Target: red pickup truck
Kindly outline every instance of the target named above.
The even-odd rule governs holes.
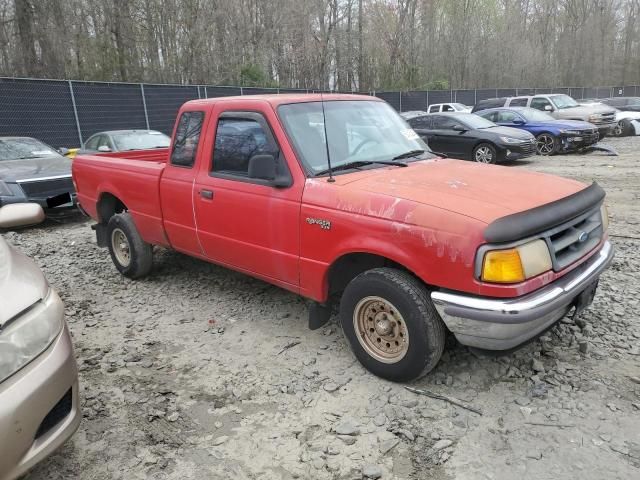
[[[109,248],[114,264],[122,274],[134,278],[147,274],[152,266],[152,246],[169,248],[246,273],[311,299],[309,323],[313,329],[329,319],[332,304],[338,299],[342,328],[360,362],[377,375],[402,382],[433,368],[442,354],[447,329],[463,344],[482,349],[509,350],[540,334],[572,310],[580,311],[591,303],[600,273],[610,264],[614,252],[608,240],[604,192],[599,186],[511,168],[436,157],[389,105],[373,97],[353,95],[274,95],[209,99],[186,102],[180,110],[169,150],[77,156],[72,166],[80,206],[95,220],[98,245]]]

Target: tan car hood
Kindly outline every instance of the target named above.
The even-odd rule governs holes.
[[[34,262],[11,246],[0,235],[0,330],[2,325],[46,296],[48,285],[44,276]]]

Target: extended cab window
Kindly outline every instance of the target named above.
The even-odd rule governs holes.
[[[192,112],[184,112],[181,116],[176,131],[175,139],[171,156],[171,164],[184,167],[192,167],[194,163],[205,113],[197,110]]]
[[[438,105],[434,105],[429,108],[429,113],[434,113],[439,111],[440,106]]]
[[[527,106],[528,98],[524,97],[525,98],[515,98],[510,101],[509,106]]]
[[[253,156],[267,154],[278,157],[278,148],[271,136],[271,132],[266,130],[266,124],[256,118],[257,114],[253,114],[244,118],[240,116],[226,117],[220,118],[216,131],[212,172],[248,178],[249,174],[249,163]]]

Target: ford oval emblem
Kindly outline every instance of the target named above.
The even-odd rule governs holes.
[[[588,233],[583,231],[581,231],[578,236],[578,240],[581,244],[582,243],[586,241],[588,237]]]

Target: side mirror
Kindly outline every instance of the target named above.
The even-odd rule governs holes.
[[[45,220],[45,215],[41,206],[35,203],[18,203],[14,204],[10,204],[0,207],[0,228],[12,228],[38,224]]]
[[[512,123],[515,125],[524,125],[525,123],[525,121],[519,118],[515,118]]]
[[[69,153],[69,149],[64,147],[61,147],[57,149],[58,153],[59,153],[64,156],[65,156]]]
[[[467,129],[460,125],[454,125],[452,129],[461,133],[466,132],[467,130]]]
[[[550,105],[545,105],[544,108],[545,111],[553,111],[553,107]]]
[[[98,151],[101,152],[111,152],[111,150],[108,146],[104,145],[102,145],[98,147]]]
[[[273,187],[283,188],[291,186],[292,181],[288,173],[284,175],[278,173],[278,160],[272,154],[258,154],[249,159],[248,174],[249,178],[269,181]]]

